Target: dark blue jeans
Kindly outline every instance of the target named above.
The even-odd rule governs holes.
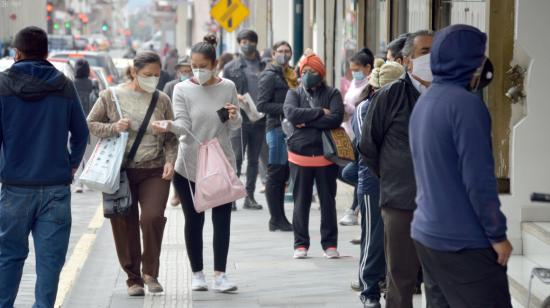
[[[36,257],[36,269],[37,279],[35,287],[35,301],[34,308],[54,307],[56,297],[60,273],[65,261],[69,241],[71,225],[71,201],[70,186],[23,187],[3,185],[1,189],[0,200],[0,308],[12,308],[17,295],[24,264],[29,252],[28,241],[29,235],[32,231]]]
[[[362,183],[363,187],[359,190],[367,193],[358,195],[359,203],[361,214],[361,251],[360,256],[359,279],[360,284],[363,290],[360,296],[361,301],[364,302],[368,298],[379,299],[380,295],[379,282],[384,279],[386,270],[384,250],[384,229],[379,202],[380,193],[379,188],[379,182],[375,177],[371,176]]]

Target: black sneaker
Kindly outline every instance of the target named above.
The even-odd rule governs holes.
[[[365,302],[364,303],[363,302],[364,308],[381,308],[380,301],[379,299],[371,298],[367,298]]]
[[[263,206],[257,203],[253,198],[247,197],[246,196],[243,207],[244,209],[259,210],[263,209]]]
[[[289,232],[293,231],[293,227],[291,223],[287,221],[286,221],[282,223],[272,223],[270,220],[269,225],[269,230],[273,232],[278,230],[281,231],[285,232]]]

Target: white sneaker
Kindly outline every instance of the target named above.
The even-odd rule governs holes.
[[[306,248],[302,246],[295,248],[293,258],[296,259],[303,259],[307,257],[307,252],[308,252]]]
[[[348,209],[347,211],[346,209],[345,215],[339,222],[340,225],[345,226],[349,226],[356,225],[358,224],[358,220],[357,216],[353,210],[352,209]]]
[[[226,273],[222,274],[217,277],[215,277],[214,282],[212,289],[215,291],[223,293],[236,291],[238,288],[236,285],[228,280],[226,274],[224,274]]]
[[[192,279],[192,290],[195,291],[208,291],[208,286],[204,275],[202,271],[200,272],[194,273]]]
[[[336,248],[337,247],[330,247],[325,250],[324,255],[327,259],[335,259],[340,257],[339,253]]]

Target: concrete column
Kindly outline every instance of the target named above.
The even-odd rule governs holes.
[[[258,46],[258,50],[261,52],[271,44],[267,41],[268,39],[268,0],[256,0],[255,3],[253,12],[250,12],[250,14],[255,14],[255,24],[253,28],[257,32],[259,39]]]
[[[178,49],[180,56],[186,53],[187,48],[189,48],[188,43],[188,32],[189,34],[188,28],[189,24],[188,21],[189,7],[187,2],[179,2],[177,8],[176,14],[177,18],[176,31],[176,48]]]

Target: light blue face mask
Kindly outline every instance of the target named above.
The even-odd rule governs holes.
[[[181,75],[180,77],[180,81],[184,81],[190,78],[190,76],[186,75]]]
[[[361,71],[352,71],[352,75],[353,79],[357,81],[361,81],[364,80],[365,76],[363,72]]]

